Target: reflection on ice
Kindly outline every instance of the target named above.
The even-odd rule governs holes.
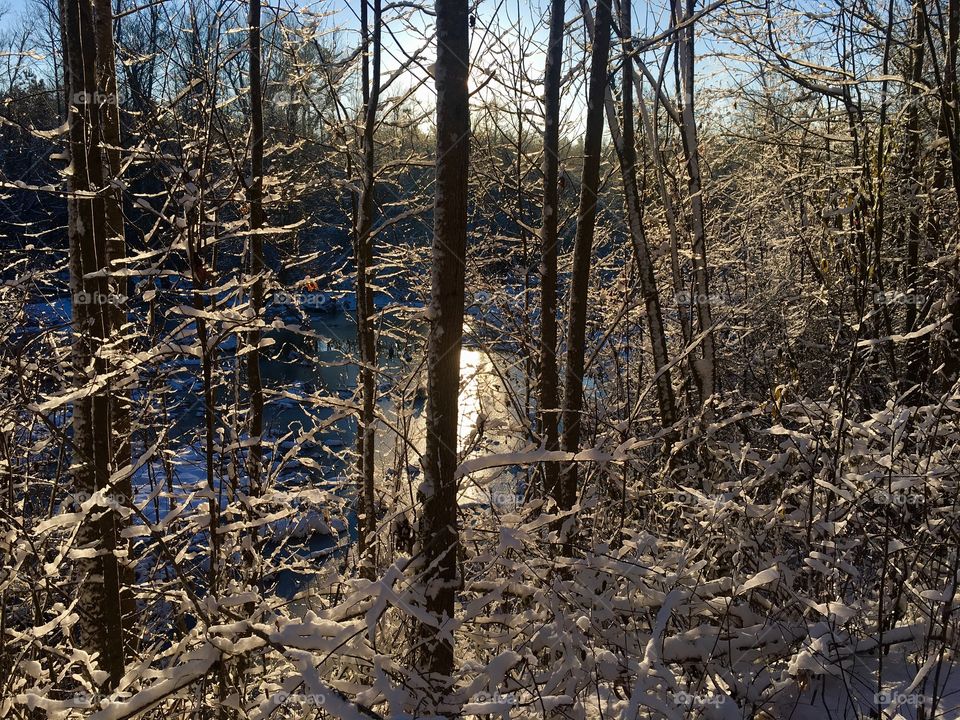
[[[520,440],[512,431],[516,424],[507,391],[492,357],[485,350],[464,348],[461,352],[460,366],[461,380],[458,426],[458,452],[466,459],[494,453],[515,451],[520,446]],[[507,510],[502,502],[503,498],[515,498],[516,488],[512,478],[506,484],[504,479],[490,482],[504,470],[497,468],[468,476],[462,480],[458,500],[461,505],[476,503],[494,506],[501,510]]]
[[[503,364],[503,357],[479,348],[462,348],[460,359],[460,386],[457,431],[458,443],[457,452],[465,459],[496,453],[516,451],[523,441],[515,431],[517,424],[502,376],[508,372],[496,364]],[[378,429],[377,461],[380,470],[378,477],[392,477],[396,481],[398,468],[408,467],[409,494],[414,495],[419,479],[419,455],[425,449],[425,414],[422,406],[406,407],[402,415],[393,403],[384,403],[381,407],[387,420],[396,427],[403,425],[409,428],[410,446],[398,441],[394,433],[383,428]],[[476,473],[461,480],[459,498],[460,504],[503,505],[494,501],[493,494],[505,496],[504,489],[487,487],[496,475],[503,472],[502,468]],[[512,485],[507,494],[513,494]]]

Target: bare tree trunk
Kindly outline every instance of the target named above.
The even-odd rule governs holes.
[[[98,63],[93,6],[89,0],[64,0],[65,52],[69,83],[68,108],[70,170],[68,175],[70,267],[74,331],[74,367],[77,385],[88,388],[107,375],[108,344],[113,332],[110,287],[106,274],[100,272],[108,267],[108,225],[104,186],[103,140],[99,107]],[[79,548],[97,550],[93,556],[77,562],[82,578],[79,607],[81,640],[90,652],[100,653],[100,665],[108,674],[104,687],[115,687],[124,673],[124,643],[121,600],[121,571],[115,551],[119,543],[119,522],[116,515],[100,505],[90,511],[96,521],[84,521],[78,534]],[[90,394],[74,403],[73,430],[75,490],[83,493],[114,492],[110,482],[114,449],[118,445],[110,424],[111,395],[109,387],[95,387]],[[112,53],[112,43],[101,51]]]
[[[427,367],[428,402],[426,422],[426,449],[423,458],[424,480],[418,493],[421,504],[419,536],[426,608],[440,627],[419,623],[415,637],[423,640],[417,658],[421,672],[429,680],[432,707],[439,706],[449,685],[454,659],[454,647],[450,638],[455,592],[458,586],[457,561],[459,550],[456,483],[459,370],[463,323],[465,253],[470,130],[468,83],[469,44],[468,0],[437,0],[437,55],[435,73],[437,96],[437,136],[433,252]]]
[[[110,0],[94,0],[97,54],[97,81],[104,163],[105,181],[110,187],[104,193],[106,229],[106,259],[113,273],[126,257],[125,228],[121,191],[119,183],[121,171],[121,133],[115,59],[113,15]],[[113,462],[115,470],[123,470],[131,464],[129,393],[120,388],[110,393],[110,423],[115,443],[113,450]],[[110,314],[111,334],[118,354],[122,357],[127,350],[127,343],[120,333],[126,321],[127,311],[126,293],[128,284],[125,275],[118,279],[108,278],[109,288],[115,301],[106,305]],[[125,646],[135,645],[136,638],[131,633],[137,603],[131,589],[136,579],[133,565],[120,563],[120,586]],[[119,532],[125,524],[116,513],[110,513],[104,516],[106,536],[117,538],[117,543],[128,551],[131,544],[120,540]],[[115,483],[113,490],[116,495],[133,500],[131,476]]]
[[[690,298],[695,304],[700,332],[706,331],[713,326],[709,290],[705,223],[699,155],[699,141],[694,109],[694,22],[688,22],[693,16],[694,0],[686,0],[686,10],[682,0],[673,0],[674,23],[677,27],[677,44],[678,62],[682,91],[681,106],[682,138],[688,176],[688,191],[691,208],[691,221],[695,298]],[[694,364],[699,392],[704,411],[704,419],[708,421],[712,415],[707,403],[715,391],[716,373],[716,361],[714,340],[712,331],[707,333],[702,343],[702,358]]]
[[[918,263],[920,232],[920,196],[922,192],[922,168],[920,164],[920,88],[923,78],[925,35],[925,15],[919,1],[914,3],[913,16],[913,30],[910,49],[910,84],[907,89],[905,140],[903,168],[908,177],[910,191],[908,216],[906,225],[904,281],[907,292],[916,295],[919,278]],[[904,333],[913,332],[917,314],[917,306],[913,302],[907,304]],[[908,358],[907,369],[908,375],[915,377],[918,369]],[[907,346],[911,350],[917,350],[912,344]]]
[[[538,385],[540,414],[545,450],[559,450],[558,424],[558,376],[556,350],[557,340],[557,301],[559,197],[559,127],[564,18],[564,0],[552,0],[544,86],[544,105],[545,121],[542,170],[543,180],[542,226],[540,235],[541,257],[541,317]],[[556,498],[560,497],[559,478],[559,465],[549,462],[544,464],[544,483],[546,491]]]
[[[953,177],[954,191],[960,205],[960,105],[960,87],[957,75],[958,53],[960,49],[960,0],[949,0],[947,9],[948,21],[945,62],[943,76],[943,101],[941,106],[951,157],[950,167]]]
[[[957,76],[957,57],[960,50],[960,0],[949,0],[947,10],[947,36],[941,107],[941,127],[948,140],[950,152],[950,164],[955,194],[960,205],[960,89]],[[944,373],[950,381],[954,381],[960,373],[960,254],[955,260],[953,270],[953,286],[947,309],[953,316],[946,334],[947,344]]]
[[[372,47],[368,19],[367,0],[361,0],[361,25],[363,36],[362,84],[364,122],[362,140],[362,183],[355,236],[355,255],[357,267],[357,321],[361,363],[360,380],[362,396],[361,413],[358,425],[358,469],[361,480],[360,501],[358,512],[358,550],[368,574],[372,579],[377,563],[376,551],[371,552],[368,546],[375,534],[377,520],[374,478],[376,363],[377,365],[373,294],[371,288],[373,276],[373,254],[371,233],[374,213],[375,175],[375,134],[380,87],[381,0],[373,0],[373,18]]]
[[[185,237],[188,261],[190,268],[191,302],[196,313],[195,324],[201,355],[201,374],[204,432],[203,444],[204,472],[207,489],[209,560],[207,576],[209,594],[216,597],[220,587],[220,562],[222,539],[219,529],[221,520],[221,489],[215,476],[216,420],[216,392],[213,382],[217,346],[210,342],[211,330],[204,312],[207,308],[205,292],[211,282],[215,281],[206,260],[207,251],[203,225],[208,154],[211,140],[212,113],[204,117],[204,107],[211,107],[216,101],[216,85],[205,86],[203,52],[200,27],[194,0],[189,0],[188,13],[190,28],[189,62],[187,70],[191,85],[186,112],[187,128],[194,146],[187,158],[186,176],[195,195],[184,207]],[[220,675],[220,693],[226,692],[225,673],[221,664]]]
[[[662,203],[670,237],[671,269],[674,291],[677,295],[684,290],[679,258],[679,232],[677,226],[677,215],[665,178],[665,162],[660,149],[659,135],[656,124],[652,121],[645,102],[639,90],[640,86],[636,81],[638,89],[637,105],[653,160],[658,192]],[[683,338],[686,345],[691,342],[692,333],[687,316],[683,313],[678,313]],[[665,76],[661,72],[660,81]],[[653,105],[656,109],[657,99]],[[656,94],[660,95],[659,89]]]
[[[676,422],[677,416],[674,394],[672,385],[666,339],[653,264],[644,230],[636,170],[636,153],[633,108],[633,78],[630,57],[631,9],[629,0],[623,0],[620,5],[620,30],[623,40],[622,89],[622,135],[618,126],[612,91],[607,88],[605,101],[608,123],[618,156],[623,184],[628,224],[649,326],[658,403],[662,427],[670,427]]]
[[[581,415],[583,403],[583,376],[585,357],[586,317],[591,258],[597,210],[597,199],[604,116],[604,103],[610,42],[611,13],[610,0],[597,0],[597,5],[589,87],[583,165],[568,310],[567,348],[562,413],[562,450],[575,453],[579,448],[581,436]],[[563,468],[556,502],[561,509],[570,509],[576,501],[577,485],[577,464],[570,462]]]
[[[263,237],[260,231],[263,225],[263,170],[264,136],[262,100],[261,59],[261,0],[249,0],[249,81],[251,125],[250,153],[251,157],[251,172],[247,187],[247,200],[249,207],[249,270],[252,283],[250,301],[253,323],[259,323],[262,312],[264,299],[264,274]],[[261,337],[259,327],[255,325],[249,332],[247,339],[250,349],[246,357],[246,365],[250,404],[249,436],[251,441],[248,457],[249,493],[255,497],[260,495],[263,459],[262,444],[264,397],[261,373],[259,348]]]
[[[637,90],[637,105],[649,149],[652,156],[657,188],[663,207],[670,239],[670,263],[673,292],[676,299],[686,290],[683,279],[679,254],[680,240],[677,219],[677,212],[666,182],[666,165],[660,149],[660,142],[657,124],[653,120],[642,95],[642,86],[635,74],[635,86]],[[662,90],[668,59],[665,53],[658,78],[654,78],[646,69],[638,57],[634,58],[635,64],[641,68],[654,87],[654,112],[659,104],[664,104],[670,117],[679,121],[679,113],[671,106]],[[692,408],[694,404],[691,399],[692,389],[698,386],[693,358],[689,357],[684,361],[689,371],[686,376],[691,381],[682,383],[687,406]],[[693,335],[689,315],[681,310],[677,315],[685,348],[691,343]]]

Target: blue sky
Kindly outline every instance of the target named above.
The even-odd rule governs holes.
[[[472,87],[490,82],[477,98],[477,102],[498,98],[506,107],[515,108],[518,103],[529,112],[538,113],[540,89],[535,85],[542,81],[545,44],[547,40],[547,13],[550,0],[480,0],[475,5],[476,24],[471,37]],[[396,97],[406,88],[418,86],[414,98],[427,118],[433,115],[434,89],[428,70],[435,56],[431,40],[433,19],[428,13],[403,9],[390,12],[385,18],[390,32],[384,32],[383,75],[387,77],[416,49],[424,48],[421,62],[410,66],[386,94],[385,101]],[[355,47],[359,41],[359,0],[307,0],[307,5],[297,5],[297,0],[273,0],[273,7],[305,7],[315,15],[324,14],[328,33],[324,42],[334,39],[342,51]],[[575,134],[582,121],[584,103],[587,53],[584,48],[584,29],[579,22],[566,37],[564,62],[569,83],[564,98],[568,129]],[[645,1],[633,0],[634,35],[649,36],[663,31],[668,25],[668,0]],[[0,0],[11,10],[1,22],[0,34],[21,17],[28,18],[37,11],[31,0]],[[524,100],[517,96],[515,79],[510,73],[520,52],[521,43],[525,44],[523,89],[528,95]],[[719,69],[717,61],[701,55],[697,65],[701,77]],[[580,15],[580,0],[566,0],[567,23]],[[182,7],[185,0],[164,0],[169,9]],[[145,4],[148,0],[124,0],[124,5]],[[242,17],[243,0],[233,0]],[[705,41],[699,47],[700,53],[711,46]],[[495,80],[489,81],[488,75],[491,70],[496,72]],[[264,14],[265,21],[271,13],[267,9]],[[432,9],[432,0],[423,3]],[[570,70],[576,66],[583,71]]]

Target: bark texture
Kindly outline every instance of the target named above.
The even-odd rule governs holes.
[[[622,134],[618,126],[612,92],[608,87],[606,94],[607,119],[620,165],[629,231],[646,312],[654,368],[658,405],[663,427],[670,427],[677,421],[677,413],[669,365],[666,338],[654,268],[643,224],[642,210],[636,169],[637,157],[634,125],[633,82],[629,43],[631,23],[630,3],[625,1],[621,3],[620,28],[624,40],[622,64]]]
[[[693,20],[694,0],[673,0],[673,12],[674,22],[677,26],[677,49],[678,67],[682,91],[681,104],[681,134],[688,178],[688,191],[692,237],[694,293],[690,296],[701,333],[709,330],[713,324],[709,288],[705,217],[702,191],[698,133],[694,108],[695,68],[694,26]],[[705,420],[709,421],[712,414],[707,403],[715,393],[716,379],[716,357],[713,333],[711,329],[703,339],[701,346],[702,357],[695,363],[695,373]]]
[[[421,505],[419,535],[426,609],[435,619],[440,628],[423,623],[416,628],[420,672],[427,680],[429,697],[424,700],[430,711],[441,706],[450,682],[454,656],[451,625],[456,590],[459,585],[457,562],[459,547],[456,486],[459,368],[463,321],[468,174],[470,137],[468,79],[469,45],[467,0],[436,0],[437,56],[435,71],[437,98],[437,136],[434,220],[427,370],[426,450],[423,458],[424,480],[418,492]]]
[[[96,24],[109,22],[110,14],[96,16],[91,0],[64,0],[62,10],[68,83],[69,169],[67,174],[69,226],[70,270],[74,337],[73,350],[75,384],[86,391],[73,407],[73,482],[75,491],[84,495],[115,494],[120,490],[109,482],[116,465],[115,452],[128,441],[117,436],[110,420],[114,405],[109,380],[110,360],[116,356],[117,313],[111,309],[112,290],[107,271],[110,261],[108,238],[122,234],[122,215],[117,216],[117,193],[105,190],[105,170],[109,165],[109,152],[105,152],[104,129],[100,105],[116,99],[102,96],[97,69],[112,67],[113,37]],[[101,668],[108,673],[104,688],[115,688],[125,671],[122,593],[124,565],[119,561],[121,520],[98,495],[81,526],[77,540],[79,548],[96,550],[92,555],[77,562],[81,583],[79,605],[81,642],[88,651],[98,653]],[[98,47],[98,39],[111,38],[108,46]],[[109,62],[103,59],[104,52],[111,55]],[[108,219],[108,204],[113,210]]]
[[[604,113],[604,101],[608,78],[607,69],[610,45],[611,11],[610,0],[598,0],[597,4],[589,84],[584,153],[567,318],[567,345],[562,414],[562,450],[569,452],[578,452],[581,438],[581,416],[583,404],[583,377],[585,358],[586,319],[591,257],[596,221]],[[570,509],[576,501],[577,487],[577,464],[571,462],[564,466],[555,501],[561,509]]]
[[[557,339],[557,300],[559,196],[559,129],[561,76],[564,26],[564,0],[552,0],[544,86],[544,102],[545,124],[544,128],[542,225],[540,234],[541,316],[538,379],[540,418],[543,440],[546,450],[559,450],[558,423],[559,419],[558,376],[556,351]],[[558,486],[559,465],[549,462],[544,464],[544,483],[546,491],[556,498],[561,494]]]
[[[361,194],[355,228],[355,257],[357,269],[357,323],[361,364],[360,381],[362,400],[357,442],[358,450],[358,473],[361,480],[360,505],[358,521],[358,549],[370,577],[377,563],[376,551],[369,546],[375,534],[377,520],[374,475],[376,376],[377,360],[372,283],[374,258],[371,232],[373,227],[375,182],[375,135],[380,87],[381,0],[373,0],[372,34],[366,0],[361,4],[361,24],[364,48],[362,64],[363,130],[361,141],[362,157],[362,173]]]
[[[258,496],[260,491],[263,461],[262,443],[264,402],[259,349],[261,333],[257,324],[261,316],[264,302],[264,274],[263,235],[259,232],[263,226],[263,165],[264,143],[263,108],[261,69],[261,13],[260,0],[249,0],[249,89],[251,124],[250,153],[251,159],[250,176],[247,187],[247,200],[249,208],[249,269],[251,285],[250,302],[254,325],[248,334],[247,340],[251,349],[247,355],[246,365],[250,406],[249,434],[251,442],[248,458],[249,491],[252,496]]]

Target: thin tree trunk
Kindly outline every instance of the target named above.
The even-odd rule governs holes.
[[[112,273],[126,257],[125,228],[121,192],[119,184],[121,169],[121,133],[115,59],[113,15],[110,0],[93,0],[97,36],[96,41],[98,102],[100,113],[105,179],[110,188],[103,194],[106,225],[106,258]],[[129,394],[121,388],[110,391],[110,424],[115,442],[113,461],[115,470],[127,469],[131,464]],[[121,275],[118,279],[108,278],[109,288],[116,301],[107,305],[110,316],[111,334],[118,354],[122,359],[128,344],[120,333],[127,316],[127,278]],[[131,589],[136,579],[133,565],[120,563],[120,586],[125,646],[134,646],[137,640],[131,633],[137,603]],[[105,536],[117,538],[129,558],[130,542],[120,541],[120,531],[125,524],[116,513],[107,513],[103,519]],[[115,483],[113,492],[132,501],[133,496],[131,476]]]
[[[957,201],[960,205],[960,104],[960,88],[957,75],[958,53],[960,49],[960,0],[949,0],[947,9],[948,21],[946,52],[944,71],[944,96],[942,104],[943,121],[950,150],[950,166]]]
[[[381,0],[373,0],[372,39],[368,22],[367,0],[361,1],[361,23],[363,38],[362,82],[364,122],[362,140],[362,184],[355,235],[355,255],[357,267],[357,321],[361,363],[360,378],[362,397],[360,420],[358,424],[358,469],[361,480],[360,503],[358,510],[358,549],[368,574],[372,579],[377,563],[376,554],[367,547],[375,534],[377,521],[374,478],[375,423],[375,374],[377,361],[372,284],[373,274],[373,254],[371,233],[373,221],[375,185],[375,133],[380,87]]]
[[[68,176],[70,268],[74,331],[74,364],[77,386],[85,387],[108,375],[106,342],[111,338],[110,286],[103,271],[108,265],[107,245],[108,225],[105,205],[101,123],[98,106],[97,53],[93,8],[89,0],[64,0],[65,52],[69,82],[68,109],[70,170]],[[118,542],[118,523],[115,512],[106,512],[97,522],[84,521],[77,538],[79,548],[96,550],[95,556],[78,561],[82,579],[79,604],[81,641],[90,652],[98,652],[101,667],[108,673],[104,687],[115,688],[124,673],[124,653],[120,569],[115,552]],[[116,445],[110,424],[110,388],[99,387],[86,397],[75,402],[73,419],[74,485],[78,493],[112,492],[110,483],[112,451]],[[90,514],[101,512],[95,507]]]
[[[653,120],[642,95],[642,86],[635,73],[634,83],[637,94],[637,105],[649,148],[652,156],[658,192],[663,206],[670,239],[670,261],[671,275],[674,298],[679,298],[686,290],[683,279],[679,254],[680,239],[677,221],[677,213],[666,180],[666,165],[660,149],[659,133],[655,113]],[[661,66],[659,80],[655,80],[636,56],[634,62],[650,80],[654,87],[654,114],[662,103],[670,117],[679,120],[679,114],[670,104],[661,87],[665,75],[668,59],[666,53]],[[684,362],[688,369],[689,383],[684,382],[686,405],[692,408],[691,391],[698,386],[693,358],[687,357]],[[693,336],[690,319],[687,313],[679,309],[678,319],[685,348],[690,345]]]
[[[263,237],[259,232],[263,225],[263,170],[264,136],[262,101],[261,58],[261,9],[260,0],[249,0],[249,68],[251,131],[250,147],[251,163],[251,173],[247,187],[247,200],[249,207],[249,270],[252,283],[250,301],[254,326],[249,332],[247,339],[250,349],[246,357],[246,365],[250,404],[249,436],[251,441],[248,457],[249,492],[253,498],[260,495],[263,459],[262,443],[264,401],[259,348],[262,335],[258,326],[264,303],[264,274]]]
[[[925,14],[920,6],[921,0],[916,0],[913,11],[913,32],[911,41],[910,80],[907,90],[907,96],[904,159],[904,169],[907,175],[910,191],[908,216],[906,225],[904,281],[907,292],[916,297],[919,278],[918,263],[920,232],[920,197],[922,190],[922,168],[919,161],[920,151],[920,87],[923,77],[925,38]],[[913,331],[917,313],[917,306],[912,302],[907,304],[904,330],[905,334]],[[908,376],[916,377],[918,368],[908,359],[907,368]],[[907,348],[916,351],[912,343]]]
[[[545,121],[542,170],[544,183],[540,240],[541,254],[541,315],[538,388],[539,392],[540,418],[545,449],[552,451],[559,449],[558,425],[558,375],[556,351],[557,339],[557,301],[559,197],[559,126],[561,78],[564,25],[564,0],[552,0],[544,86],[544,105]],[[560,497],[559,478],[559,465],[549,462],[544,465],[544,483],[546,491],[556,498]]]
[[[424,480],[418,492],[421,505],[419,533],[426,610],[435,618],[439,628],[419,622],[415,637],[422,641],[418,654],[419,666],[430,687],[430,706],[439,707],[448,688],[455,658],[451,639],[455,592],[458,586],[457,561],[459,550],[456,482],[459,369],[463,322],[465,253],[470,132],[468,82],[469,45],[468,0],[436,0],[437,54],[435,73],[437,96],[437,137],[433,251],[427,367],[428,402],[426,422],[426,449],[423,458]]]
[[[957,57],[960,50],[960,0],[949,0],[947,10],[947,37],[941,107],[941,123],[942,133],[947,136],[950,152],[950,164],[955,194],[960,205],[960,89],[957,76]],[[947,346],[944,372],[949,381],[955,381],[960,372],[960,250],[954,261],[952,299],[948,304],[947,311],[953,315],[947,332]]]
[[[694,23],[690,22],[684,27],[680,27],[693,16],[694,0],[686,0],[686,11],[681,0],[673,0],[674,25],[681,28],[677,32],[677,44],[678,62],[682,93],[681,113],[683,146],[688,174],[688,191],[691,208],[691,219],[695,298],[690,299],[695,303],[700,332],[706,331],[713,326],[709,290],[705,223],[699,155],[698,133],[694,110]],[[715,391],[716,375],[716,360],[714,339],[712,331],[707,333],[702,343],[702,358],[693,364],[705,420],[709,422],[712,413],[707,403]]]
[[[663,206],[670,239],[671,272],[675,294],[681,293],[684,289],[679,259],[679,235],[676,210],[666,183],[665,172],[665,163],[660,148],[659,134],[656,125],[650,117],[650,113],[638,89],[637,105],[653,160],[658,192]],[[689,345],[692,339],[692,333],[687,316],[682,311],[679,315],[681,330],[685,345]],[[637,81],[635,86],[640,87]]]
[[[597,199],[604,116],[604,99],[607,82],[607,71],[610,43],[611,11],[610,0],[597,0],[597,5],[589,87],[583,165],[568,310],[567,346],[562,413],[562,450],[575,453],[579,448],[581,436],[581,415],[583,404],[583,380],[587,305],[591,258],[597,210]],[[577,485],[577,464],[570,462],[563,468],[556,502],[561,509],[570,509],[576,501]]]
[[[676,421],[677,415],[671,375],[668,369],[669,359],[657,285],[652,261],[643,225],[636,169],[636,153],[633,108],[633,81],[629,42],[631,31],[631,8],[629,0],[622,0],[620,7],[620,30],[623,40],[622,87],[622,135],[618,126],[612,91],[607,87],[605,101],[608,123],[620,164],[627,214],[628,226],[634,251],[641,288],[646,310],[653,360],[658,403],[662,427],[671,427]]]

